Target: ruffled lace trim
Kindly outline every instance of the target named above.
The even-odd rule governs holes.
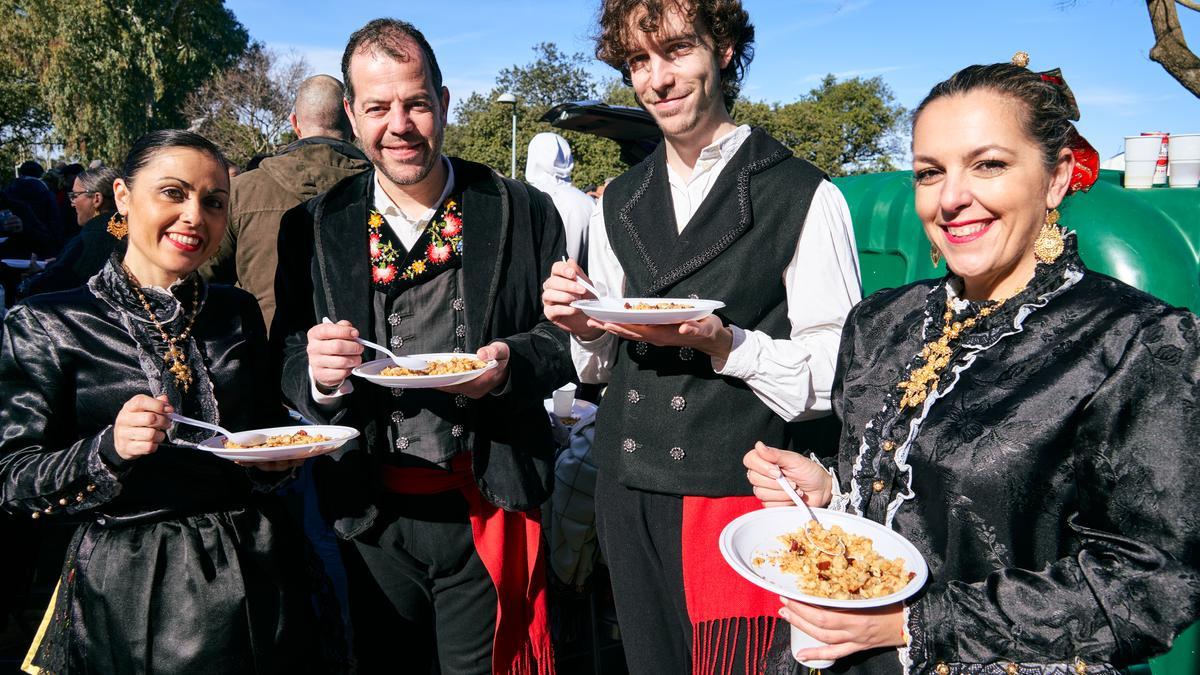
[[[913,636],[912,626],[910,622],[911,607],[907,602],[904,604],[903,615],[905,646],[897,648],[897,655],[903,671],[903,675],[908,675],[913,671],[914,663],[910,653]]]
[[[836,470],[832,467],[824,465],[820,459],[814,453],[810,453],[810,459],[823,467],[827,473],[831,476],[831,489],[832,487],[831,502],[825,507],[829,510],[840,512],[848,512],[852,506],[849,495],[842,493]]]
[[[119,319],[136,346],[138,363],[146,377],[151,395],[166,394],[169,402],[176,410],[214,424],[221,424],[213,384],[207,370],[205,357],[195,339],[190,335],[182,345],[193,374],[193,383],[189,391],[185,392],[177,386],[164,357],[166,347],[136,294],[132,290],[122,269],[120,256],[116,252],[105,266],[86,284],[92,293],[115,310]],[[167,331],[177,334],[183,330],[187,319],[180,296],[190,303],[193,295],[192,283],[200,284],[198,300],[202,303],[207,299],[208,286],[197,273],[173,283],[169,288],[143,287],[142,291]],[[211,433],[196,428],[173,425],[166,433],[169,442],[192,444],[206,439]]]
[[[903,490],[897,491],[886,507],[883,524],[891,529],[894,518],[904,502],[915,497],[912,487],[912,468],[906,460],[926,418],[933,405],[952,391],[963,373],[972,366],[979,355],[1006,337],[1022,332],[1024,323],[1030,315],[1083,279],[1084,269],[1078,256],[1075,237],[1073,231],[1065,238],[1063,255],[1052,265],[1039,265],[1031,282],[1008,306],[980,322],[979,328],[963,337],[951,359],[953,380],[931,392],[919,410],[919,414],[909,421],[907,435],[892,451],[897,477],[903,476]],[[866,500],[870,494],[863,488],[878,475],[875,462],[880,455],[887,430],[899,422],[907,412],[899,408],[899,397],[890,393],[878,415],[865,425],[850,484],[850,508],[859,515],[866,515]],[[922,331],[923,344],[940,329],[945,298],[955,301],[955,310],[963,310],[977,304],[966,300],[956,300],[962,280],[949,274],[928,292]],[[913,364],[920,358],[918,353],[909,360]]]

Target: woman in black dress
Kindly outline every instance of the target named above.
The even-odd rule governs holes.
[[[914,114],[913,153],[916,209],[934,249],[950,266],[947,276],[876,293],[851,310],[845,326],[832,402],[843,424],[839,453],[829,466],[760,444],[744,458],[756,494],[768,505],[790,504],[774,480],[782,472],[807,493],[809,504],[850,511],[887,525],[914,543],[931,566],[928,585],[908,602],[869,611],[832,611],[786,600],[781,615],[829,647],[801,651],[801,659],[839,659],[831,672],[1040,673],[1109,673],[1167,650],[1173,638],[1200,614],[1200,513],[1193,493],[1200,476],[1200,332],[1195,315],[1086,268],[1077,253],[1075,234],[1058,225],[1056,208],[1068,192],[1091,184],[1075,157],[1089,149],[1069,122],[1078,116],[1057,72],[1035,73],[1017,65],[970,66],[934,88]]]
[[[226,227],[229,179],[221,153],[203,137],[182,131],[151,132],[134,145],[115,188],[116,204],[128,227],[128,248],[79,289],[35,296],[6,316],[0,359],[0,507],[42,521],[56,517],[78,522],[55,597],[26,663],[28,673],[265,673],[316,671],[302,541],[268,493],[290,476],[287,463],[248,469],[189,446],[211,433],[170,423],[167,414],[174,411],[236,429],[271,426],[285,421],[267,351],[263,324],[255,299],[241,290],[204,284],[194,271],[216,248]]]
[[[116,210],[112,187],[119,176],[113,168],[102,167],[81,172],[74,180],[71,191],[66,194],[74,210],[80,231],[66,243],[55,259],[41,272],[28,278],[21,283],[17,292],[18,299],[41,293],[71,289],[81,285],[102,269],[120,242],[106,230]]]

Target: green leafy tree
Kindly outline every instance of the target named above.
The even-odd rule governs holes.
[[[13,15],[21,40],[0,47],[30,55],[31,72],[36,74],[43,108],[48,111],[56,137],[62,141],[68,154],[84,158],[100,158],[111,164],[119,161],[136,138],[151,129],[188,126],[181,110],[185,97],[216,73],[234,63],[247,47],[248,33],[220,0],[17,0]]]
[[[630,86],[625,85],[620,77],[614,77],[606,82],[603,86],[604,91],[603,100],[610,105],[629,107],[642,107],[641,104],[633,90]]]
[[[544,131],[556,131],[571,143],[575,159],[573,182],[577,185],[600,184],[626,170],[615,142],[588,134],[558,130],[537,120],[552,106],[565,102],[598,98],[612,105],[639,106],[635,93],[616,78],[596,84],[584,69],[589,58],[582,54],[564,55],[551,42],[534,46],[535,58],[531,63],[504,69],[497,78],[496,85],[488,94],[472,94],[455,108],[457,122],[447,129],[446,153],[484,163],[507,175],[510,161],[511,115],[515,107],[494,101],[502,92],[516,95],[518,177],[522,177],[526,150],[531,136]],[[801,157],[806,158],[833,175],[894,169],[893,158],[901,152],[907,113],[881,78],[837,80],[828,75],[812,90],[795,101],[783,104],[740,99],[732,112],[736,122],[763,127]]]
[[[596,97],[596,88],[586,70],[587,57],[581,53],[569,55],[562,53],[555,44],[544,42],[534,46],[533,50],[537,56],[533,62],[524,66],[515,65],[502,70],[497,78],[496,85],[499,90],[514,93],[525,105],[535,108],[549,108],[565,101],[584,100]]]
[[[27,35],[30,27],[21,3],[5,0],[0,3],[0,45],[10,45],[10,47],[0,47],[0,72],[5,74],[0,80],[0,166],[6,168],[0,183],[12,175],[6,170],[32,155],[33,147],[45,142],[50,130],[50,116],[42,101],[31,53],[15,47],[30,44],[30,39]]]
[[[901,152],[907,111],[896,102],[890,89],[881,78],[852,78],[840,81],[828,74],[820,84],[798,100],[787,104],[770,104],[740,100],[733,110],[735,121],[763,127],[800,157],[807,159],[832,175],[893,170],[893,158]]]
[[[448,126],[444,149],[449,154],[485,164],[507,176],[510,171],[511,115],[515,110],[517,117],[517,174],[522,179],[528,143],[536,133],[551,131],[562,135],[571,146],[575,161],[573,183],[578,186],[602,183],[606,178],[618,175],[627,168],[619,161],[619,148],[615,142],[588,134],[559,130],[538,120],[549,108],[564,102],[598,98],[598,88],[586,70],[588,59],[583,53],[564,54],[552,43],[542,43],[534,46],[535,59],[526,65],[514,65],[501,71],[492,90],[484,96],[475,92],[455,107],[456,123]],[[507,92],[517,96],[516,106],[494,102],[499,95]]]

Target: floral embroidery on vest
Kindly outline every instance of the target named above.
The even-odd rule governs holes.
[[[369,249],[372,271],[372,280],[378,286],[386,286],[398,280],[413,281],[419,277],[447,266],[462,253],[463,222],[458,201],[452,196],[446,200],[429,223],[424,234],[417,242],[428,241],[423,258],[413,260],[402,270],[398,269],[397,262],[403,264],[401,253],[394,244],[387,240],[381,230],[385,223],[382,215],[374,209],[370,211],[368,219],[369,237]]]

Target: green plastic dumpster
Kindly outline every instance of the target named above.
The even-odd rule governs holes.
[[[1200,312],[1200,189],[1173,189],[1127,190],[1121,187],[1121,172],[1101,171],[1101,178],[1090,192],[1071,196],[1061,206],[1062,224],[1078,233],[1080,254],[1090,269],[1111,275],[1176,305]],[[849,204],[857,238],[865,294],[945,273],[945,265],[935,271],[929,259],[929,243],[914,211],[911,172],[904,171],[835,178]]]
[[[1200,313],[1200,189],[1171,189],[1127,190],[1122,187],[1122,172],[1101,171],[1100,179],[1090,192],[1069,197],[1061,208],[1061,223],[1077,233],[1081,256],[1090,269],[1113,276],[1175,305]],[[929,244],[914,210],[911,172],[903,171],[834,178],[850,206],[860,259],[864,294],[945,273],[945,265],[935,270],[929,257]],[[1200,675],[1200,624],[1195,624],[1177,638],[1170,652],[1130,671],[1157,675]]]

